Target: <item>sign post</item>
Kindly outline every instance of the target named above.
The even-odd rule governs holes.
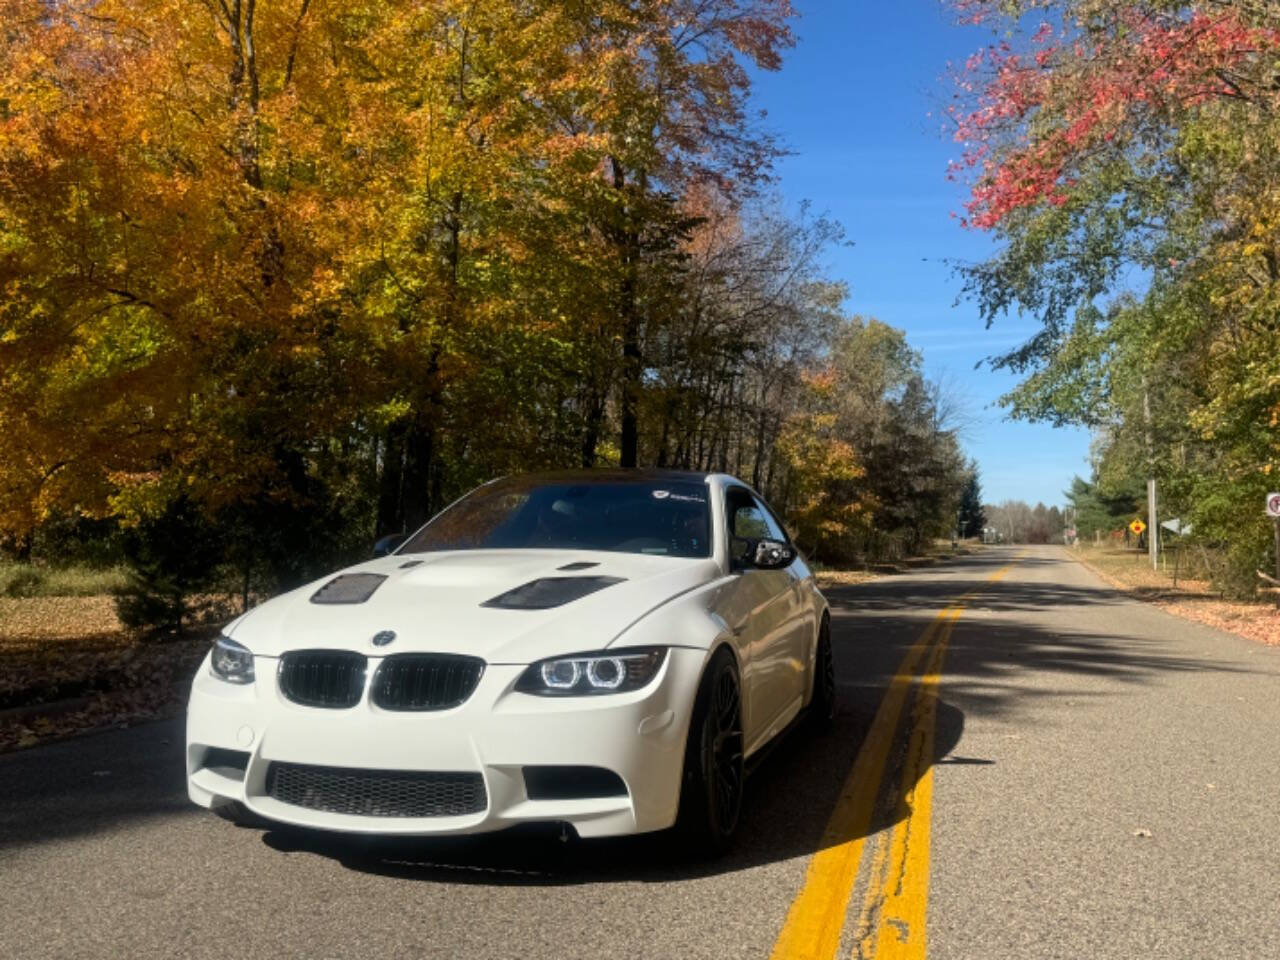
[[[1140,518],[1136,518],[1129,524],[1128,529],[1137,539],[1137,543],[1140,548],[1141,542],[1141,536],[1146,529],[1146,525]]]
[[[1272,518],[1274,527],[1276,551],[1276,577],[1280,581],[1280,493],[1275,492],[1267,494],[1266,505],[1266,510],[1268,517]]]

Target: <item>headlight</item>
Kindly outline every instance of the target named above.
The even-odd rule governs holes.
[[[572,696],[620,693],[642,688],[654,679],[665,658],[666,648],[630,649],[582,654],[540,661],[529,666],[517,681],[515,689],[527,693],[545,696]]]
[[[211,665],[214,675],[228,682],[246,684],[254,681],[254,656],[248,649],[226,637],[221,636],[215,641],[211,655]]]

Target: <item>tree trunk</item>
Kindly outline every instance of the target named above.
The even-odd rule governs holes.
[[[627,282],[624,286],[624,295],[629,299],[631,315],[627,317],[623,334],[623,363],[620,413],[621,423],[620,452],[620,467],[635,468],[638,464],[638,409],[641,375],[641,356],[639,340],[639,321],[635,315],[634,292],[631,288],[631,284]]]
[[[411,531],[422,525],[433,513],[433,501],[432,491],[435,484],[436,430],[432,424],[417,418],[410,426],[405,446],[404,474],[402,488],[403,531]]]
[[[401,420],[387,426],[383,444],[382,468],[378,480],[378,503],[375,533],[377,537],[405,531],[403,504],[404,468],[407,424]]]
[[[620,204],[621,220],[614,232],[621,262],[622,278],[619,292],[618,313],[622,321],[622,360],[620,402],[620,465],[626,469],[638,466],[638,411],[642,372],[640,336],[641,332],[638,297],[639,235],[632,221],[633,212],[625,200],[626,176],[620,161],[610,157],[614,189],[624,196]],[[636,186],[642,196],[645,189],[645,178],[641,173]]]
[[[604,407],[603,399],[597,389],[593,390],[587,402],[586,415],[581,447],[581,464],[584,469],[590,469],[596,465],[597,449],[603,421]]]

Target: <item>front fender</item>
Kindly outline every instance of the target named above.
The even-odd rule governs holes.
[[[656,608],[624,630],[608,646],[612,648],[643,646],[671,646],[693,648],[709,652],[732,637],[732,632],[727,623],[715,612],[721,595],[730,582],[730,578],[721,578],[693,589]],[[735,660],[739,652],[735,649]]]

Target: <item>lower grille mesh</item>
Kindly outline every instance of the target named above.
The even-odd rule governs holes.
[[[478,773],[386,771],[315,766],[273,762],[268,770],[267,793],[280,802],[320,811],[368,817],[435,817],[473,814],[486,810],[487,796],[482,776]]]

